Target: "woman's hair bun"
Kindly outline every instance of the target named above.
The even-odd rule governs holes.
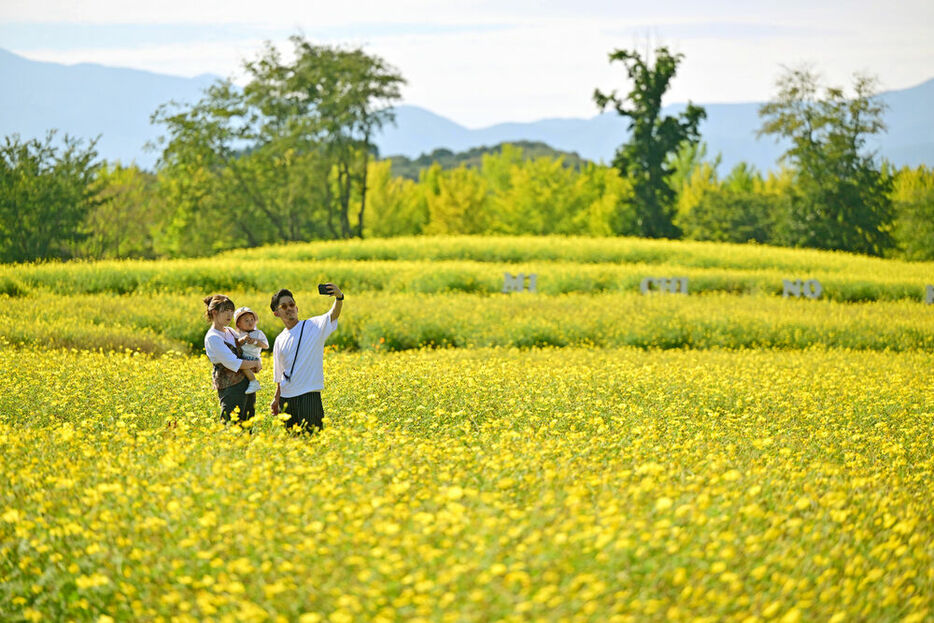
[[[234,304],[232,300],[225,295],[219,294],[215,294],[204,298],[203,300],[206,306],[204,317],[210,322],[212,319],[212,312],[228,309],[233,312],[234,308]]]

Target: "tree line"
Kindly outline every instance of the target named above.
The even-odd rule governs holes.
[[[290,62],[271,43],[246,65],[247,84],[241,88],[226,80],[213,84],[196,104],[165,103],[151,117],[165,132],[154,147],[161,154],[154,171],[99,161],[94,143],[48,133],[44,140],[6,137],[0,149],[0,261],[13,262],[52,258],[177,257],[207,255],[226,249],[302,240],[430,234],[550,234],[681,238],[831,249],[912,259],[934,259],[934,170],[926,167],[895,169],[867,149],[867,140],[884,129],[884,113],[873,78],[855,76],[851,91],[823,86],[811,68],[788,69],[778,81],[774,98],[760,109],[762,138],[782,138],[790,145],[776,171],[761,172],[743,163],[721,176],[717,156],[709,157],[701,137],[704,108],[689,103],[678,116],[662,116],[662,100],[683,58],[662,46],[646,57],[625,49],[610,53],[610,61],[624,65],[630,88],[626,93],[594,91],[595,104],[628,118],[630,134],[610,165],[568,160],[530,144],[459,156],[439,151],[448,168],[437,162],[414,171],[411,161],[380,160],[372,137],[394,119],[392,105],[399,101],[403,76],[379,57],[358,50],[316,45],[295,35]]]

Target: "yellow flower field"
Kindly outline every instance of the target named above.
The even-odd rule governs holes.
[[[90,262],[52,262],[0,266],[0,295],[20,296],[31,293],[80,294],[198,293],[213,291],[275,292],[285,278],[294,283],[336,282],[350,293],[373,292],[423,294],[451,292],[490,294],[502,291],[505,272],[538,274],[537,290],[544,294],[623,292],[638,293],[643,278],[687,277],[691,293],[737,293],[782,296],[782,280],[818,279],[823,287],[822,299],[851,302],[907,300],[923,302],[926,285],[934,283],[934,262],[906,262],[831,252],[705,242],[678,242],[624,238],[607,239],[552,237],[452,237],[320,242],[234,251],[214,257],[155,261],[117,260]]]
[[[332,352],[326,354],[325,431],[309,439],[288,437],[268,416],[249,423],[254,434],[219,426],[205,357],[7,348],[0,385],[0,562],[0,620],[489,621],[695,621],[924,621],[934,616],[934,393],[930,378],[934,356],[927,348],[897,353],[818,348],[732,351],[588,348],[415,350],[398,353]],[[266,369],[259,404],[268,404],[272,388]]]
[[[934,617],[934,310],[920,300],[933,266],[820,252],[737,245],[656,241],[457,237],[314,243],[231,252],[211,259],[0,265],[0,477],[0,621],[596,621],[924,621]],[[259,417],[224,429],[203,350],[203,295],[222,291],[259,312],[259,325],[272,340],[282,326],[268,311],[269,295],[280,286],[293,287],[303,315],[323,313],[331,302],[313,288],[318,281],[335,281],[348,293],[345,310],[325,353],[325,430],[312,437],[291,437],[266,412],[274,387],[268,365],[260,375]],[[818,301],[781,299],[781,278],[820,278],[827,296]],[[642,277],[690,277],[690,296],[638,293]],[[539,293],[501,294],[503,272],[538,272]]]
[[[447,293],[427,295],[352,293],[340,330],[329,339],[332,346],[342,350],[399,350],[435,346],[478,347],[582,346],[668,348],[769,348],[800,349],[816,345],[872,350],[934,350],[934,307],[911,301],[889,301],[857,304],[721,294],[683,296],[679,295],[624,293],[548,295],[524,293],[484,295]],[[129,349],[158,354],[168,351],[203,353],[204,322],[202,296],[197,294],[67,295],[49,293],[13,298],[0,296],[0,340],[32,348],[61,347],[109,351]],[[238,306],[247,305],[259,314],[259,325],[272,340],[283,325],[268,310],[270,293],[227,291]],[[331,302],[310,290],[294,289],[303,314],[324,314]]]

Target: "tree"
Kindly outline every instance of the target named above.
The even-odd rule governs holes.
[[[370,171],[367,177],[370,208],[366,233],[378,237],[388,237],[420,234],[429,219],[427,200],[421,186],[411,179],[393,176],[391,159],[369,163]]]
[[[482,153],[479,170],[486,181],[490,192],[495,195],[501,195],[509,192],[512,184],[514,170],[521,165],[526,158],[525,149],[519,145],[504,142],[498,152]]]
[[[296,60],[286,64],[278,50],[269,43],[256,60],[244,63],[249,81],[242,90],[225,80],[211,86],[198,103],[189,106],[170,103],[157,109],[152,121],[166,125],[167,131],[160,163],[160,174],[174,182],[177,211],[173,219],[182,238],[195,236],[186,229],[193,223],[216,222],[214,235],[192,239],[202,253],[206,246],[255,246],[263,243],[325,237],[344,238],[364,235],[368,163],[375,151],[373,134],[394,118],[389,104],[398,99],[402,77],[380,59],[360,51],[313,45],[298,35],[291,38]],[[177,253],[192,245],[175,243]],[[208,211],[207,215],[191,211]]]
[[[76,244],[85,237],[80,228],[86,216],[96,205],[93,184],[95,172],[99,165],[95,148],[96,140],[91,140],[85,147],[82,141],[66,135],[60,143],[55,140],[56,132],[47,133],[44,142],[34,139],[23,141],[18,135],[8,136],[0,147],[0,261],[9,262],[31,261],[48,258],[64,258],[72,255]]]
[[[429,221],[424,230],[426,234],[481,234],[488,231],[489,224],[487,183],[477,171],[463,166],[444,172],[436,163],[423,174],[422,183],[426,185],[426,195],[429,214]]]
[[[747,191],[738,191],[724,188],[706,191],[693,208],[679,219],[679,224],[683,229],[686,237],[695,240],[705,240],[741,243],[753,241],[761,243],[772,242],[775,217],[783,212],[783,203],[786,198]]]
[[[125,167],[117,163],[112,165],[104,165],[97,171],[94,184],[96,204],[87,215],[82,227],[85,237],[80,246],[80,256],[98,259],[131,257],[154,258],[153,232],[159,226],[162,215],[156,198],[156,177],[134,166]]]
[[[574,170],[565,167],[561,158],[540,157],[512,165],[509,170],[508,188],[502,190],[491,197],[491,211],[496,222],[496,229],[502,233],[544,235],[555,233],[569,233],[573,217],[578,210],[578,204],[582,198],[574,184],[578,175]]]
[[[202,99],[193,105],[179,105],[173,102],[159,107],[152,121],[166,125],[167,136],[160,139],[163,149],[158,165],[161,193],[166,204],[174,208],[160,243],[161,250],[172,255],[201,255],[232,246],[255,246],[267,243],[300,240],[325,234],[323,209],[318,215],[311,206],[319,206],[323,200],[329,166],[319,163],[314,150],[302,150],[302,157],[298,158],[286,119],[277,120],[274,115],[258,110],[235,85],[228,81],[219,81],[205,90]],[[313,171],[318,173],[319,183],[305,185],[297,196],[293,193],[295,176],[305,181]],[[322,227],[316,231],[316,221],[322,221]]]
[[[722,181],[723,188],[734,192],[747,193],[759,193],[764,191],[764,182],[760,173],[755,167],[745,162],[739,162]]]
[[[386,124],[394,121],[393,103],[401,97],[400,88],[405,82],[400,74],[379,57],[367,55],[360,49],[346,50],[328,46],[316,46],[299,36],[292,36],[295,60],[292,64],[284,64],[277,50],[268,44],[265,53],[257,61],[245,64],[253,79],[244,92],[264,111],[273,112],[276,120],[295,121],[294,128],[296,136],[321,147],[336,170],[336,203],[328,202],[329,211],[335,211],[340,227],[339,237],[363,236],[366,201],[368,162],[376,154],[374,135]],[[351,224],[350,214],[352,198],[356,195],[360,204],[355,224]],[[333,215],[329,212],[329,219],[334,235],[339,234],[333,227]]]
[[[934,260],[934,169],[923,166],[913,169],[906,167],[894,173],[891,196],[897,217],[895,222],[894,235],[897,245],[898,254],[908,260]]]
[[[633,88],[625,98],[618,97],[615,90],[607,95],[596,89],[593,97],[601,112],[612,104],[618,114],[629,118],[630,139],[617,150],[613,163],[623,176],[633,180],[633,208],[637,214],[641,236],[675,238],[681,234],[673,222],[675,193],[668,181],[674,170],[668,160],[686,142],[697,143],[700,139],[698,125],[706,116],[704,109],[688,102],[686,109],[676,117],[661,115],[662,99],[683,58],[682,54],[671,54],[666,46],[655,49],[655,60],[653,65],[650,58],[643,59],[636,51],[617,50],[610,54],[610,61],[621,61],[625,66],[629,77],[633,82]]]
[[[717,170],[721,162],[721,157],[719,153],[713,160],[707,160],[707,148],[706,143],[698,143],[684,142],[673,156],[668,159],[673,171],[668,182],[676,194],[674,223],[680,227],[679,222],[686,215],[696,206],[706,192],[719,189],[720,185]]]
[[[571,233],[594,236],[631,236],[637,233],[638,225],[635,213],[631,210],[633,193],[631,182],[621,177],[617,169],[589,163],[582,167],[576,186],[582,209],[574,217],[574,229]]]
[[[783,242],[795,246],[843,250],[879,256],[892,245],[889,229],[894,216],[888,194],[891,182],[875,163],[875,154],[866,150],[866,138],[884,130],[883,116],[884,106],[878,99],[875,79],[858,75],[854,77],[852,97],[847,97],[841,88],[822,88],[817,74],[808,68],[788,69],[777,81],[778,93],[775,99],[759,108],[763,123],[759,133],[790,139],[791,145],[782,160],[794,168],[796,192],[793,196]]]

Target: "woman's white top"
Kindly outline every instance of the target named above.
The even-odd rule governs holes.
[[[216,364],[220,364],[234,372],[239,370],[243,361],[234,354],[225,344],[225,342],[236,348],[236,337],[232,330],[226,327],[224,331],[219,331],[212,326],[206,333],[204,341],[206,354],[211,363]]]

